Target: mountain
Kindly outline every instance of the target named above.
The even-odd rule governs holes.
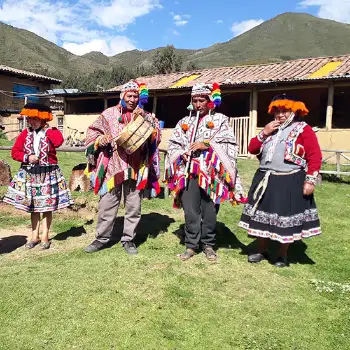
[[[88,73],[93,71],[98,68],[104,68],[104,65],[96,63],[89,59],[82,56],[77,56],[47,40],[33,33],[26,30],[17,28],[0,22],[0,42],[2,43],[0,53],[0,64],[7,65],[11,67],[33,71],[47,72],[56,77],[63,77],[68,75],[72,72]]]
[[[267,21],[235,38],[223,43],[218,43],[207,48],[196,50],[177,49],[177,51],[184,59],[185,64],[193,61],[198,68],[205,68],[228,66],[239,64],[253,64],[309,57],[340,55],[350,53],[350,25],[330,20],[322,19],[303,13],[284,13]],[[70,73],[83,74],[91,73],[98,69],[107,69],[117,65],[122,65],[127,67],[139,65],[150,66],[152,62],[152,57],[156,49],[145,51],[134,50],[108,57],[99,52],[91,52],[82,56],[77,56],[54,44],[26,30],[16,28],[0,22],[0,40],[3,44],[0,53],[0,63],[9,66],[39,72],[57,77],[66,78]]]
[[[264,22],[260,25],[227,42],[214,45],[188,56],[187,59],[196,63],[201,67],[210,67],[227,66],[244,63],[260,63],[268,61],[276,61],[312,57],[329,56],[346,54],[350,54],[350,25],[330,20],[322,19],[308,14],[298,13],[285,13]]]

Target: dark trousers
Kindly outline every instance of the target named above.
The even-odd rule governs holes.
[[[202,247],[209,246],[213,247],[215,244],[216,232],[215,234],[216,222],[216,211],[214,203],[210,198],[198,185],[198,179],[190,179],[189,181],[188,188],[183,191],[182,198],[182,203],[185,215],[185,243],[187,248],[198,249],[201,243]]]

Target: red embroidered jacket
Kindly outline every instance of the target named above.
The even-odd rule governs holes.
[[[287,161],[294,163],[303,167],[307,173],[305,181],[315,183],[322,164],[322,153],[315,133],[307,123],[303,122],[298,122],[287,137],[284,159]],[[251,140],[248,147],[248,151],[252,154],[257,155],[259,160],[264,146],[271,138],[271,136],[266,137],[262,130],[258,135]]]
[[[47,159],[47,164],[57,164],[56,148],[60,147],[64,141],[62,134],[57,128],[51,128],[46,130],[46,137],[48,141],[48,147],[41,142],[40,158],[43,157]],[[12,148],[11,154],[13,159],[20,162],[28,163],[28,158],[30,154],[34,154],[34,152],[26,151],[25,145],[29,135],[28,129],[24,129],[21,133],[17,138],[15,143]]]

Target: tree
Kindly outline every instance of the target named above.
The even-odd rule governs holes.
[[[193,71],[198,69],[197,65],[192,61],[189,61],[187,64],[186,69],[184,70],[189,71]]]
[[[183,59],[175,50],[174,45],[169,45],[164,48],[158,49],[153,57],[153,65],[155,69],[157,74],[166,74],[180,71],[183,63]]]

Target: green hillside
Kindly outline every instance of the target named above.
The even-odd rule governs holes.
[[[320,18],[301,13],[284,13],[263,23],[247,32],[224,43],[217,43],[210,47],[197,50],[178,49],[177,52],[184,58],[184,66],[189,62],[194,62],[197,67],[206,68],[244,64],[261,63],[310,57],[338,55],[350,53],[350,25]],[[152,65],[152,57],[156,49],[145,51],[134,50],[108,57],[99,52],[91,52],[82,56],[77,56],[29,31],[13,27],[0,22],[0,39],[3,44],[0,53],[0,64],[8,65],[12,67],[43,73],[64,79],[70,75],[85,75],[101,69],[110,69],[116,66],[134,67],[141,65],[148,67]]]

